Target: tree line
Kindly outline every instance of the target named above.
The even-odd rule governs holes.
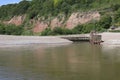
[[[72,13],[73,12],[77,11],[81,11],[93,9],[104,8],[109,7],[113,5],[113,6],[117,4],[119,5],[120,1],[118,0],[29,0],[31,1],[27,0],[23,0],[17,4],[12,4],[4,5],[0,7],[0,19],[8,19],[16,15],[18,15],[27,14],[29,18],[34,18],[40,16],[56,16],[61,13],[67,14],[66,15],[66,16]]]
[[[104,31],[104,30],[109,28],[110,26],[114,24],[118,26],[120,25],[120,0],[22,0],[22,1],[16,4],[12,4],[4,5],[0,6],[0,21],[4,20],[8,20],[12,18],[14,16],[18,15],[22,15],[26,14],[28,20],[31,19],[35,19],[42,16],[46,17],[55,16],[60,15],[58,14],[63,14],[67,17],[69,17],[70,14],[74,12],[81,11],[96,10],[100,11],[101,17],[100,21],[94,21],[83,25],[79,25],[74,28],[75,29],[70,30],[62,28],[56,28],[53,30],[52,30],[48,28],[40,34],[43,35],[44,35],[66,34],[84,33],[87,33],[91,31],[89,30],[95,29],[99,31]],[[0,33],[9,34],[28,34],[32,35],[33,34],[30,29],[28,30],[24,29],[25,25],[23,23],[22,28],[18,27],[17,26],[17,29],[15,25],[6,25],[0,24]],[[18,33],[13,33],[11,32],[16,30],[15,29],[18,30]],[[7,27],[10,26],[11,28]],[[12,31],[7,31],[10,30]],[[6,27],[3,27],[4,26]]]

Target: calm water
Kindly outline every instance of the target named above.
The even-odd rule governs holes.
[[[120,80],[120,47],[118,46],[109,46],[91,45],[88,43],[73,43],[75,44],[65,45],[31,45],[23,46],[11,47],[3,48],[5,47],[0,48],[0,80]]]

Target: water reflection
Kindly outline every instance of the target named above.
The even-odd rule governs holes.
[[[114,54],[110,54],[103,50],[103,46],[97,45],[91,45],[88,43],[74,43],[74,44],[50,47],[52,45],[50,45],[46,47],[42,45],[37,45],[25,46],[14,48],[5,49],[1,48],[0,51],[0,79],[3,80],[119,80],[120,78],[118,75],[120,75],[120,71],[119,66],[120,68],[120,64],[119,60],[120,56]],[[111,53],[117,50],[112,49]],[[116,53],[118,54],[120,51],[119,49]]]
[[[118,75],[120,75],[120,69],[117,67],[120,67],[120,46],[118,45],[102,45],[102,67],[103,65],[102,71],[104,71],[103,75],[109,76],[110,77],[106,77],[104,80],[106,79],[107,80],[107,79],[112,80],[119,80],[120,78]]]

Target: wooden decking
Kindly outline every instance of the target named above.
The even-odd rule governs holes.
[[[78,41],[85,41],[89,42],[90,38],[88,34],[80,34],[78,35],[69,35],[59,36],[62,38],[67,39],[71,41],[75,41],[73,42]]]
[[[84,41],[89,42],[92,44],[99,44],[104,41],[100,40],[102,39],[102,36],[97,34],[89,35],[91,34],[80,34],[78,35],[69,35],[59,36],[62,38],[67,39],[74,42],[80,41]]]

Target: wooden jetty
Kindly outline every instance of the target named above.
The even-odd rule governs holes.
[[[102,40],[102,36],[93,31],[90,33],[90,43],[93,44],[99,44],[103,42]]]
[[[88,35],[89,34],[81,34],[77,35],[65,35],[60,37],[66,39],[67,39],[74,42],[81,41],[85,41],[89,42],[90,38]]]
[[[99,44],[104,41],[102,41],[102,36],[93,32],[89,34],[85,34],[73,35],[69,35],[59,36],[62,38],[67,39],[74,42],[83,41],[90,42],[92,44]]]

